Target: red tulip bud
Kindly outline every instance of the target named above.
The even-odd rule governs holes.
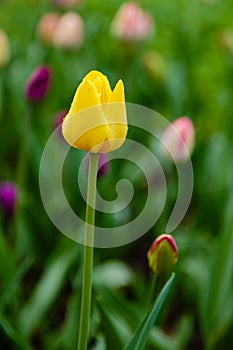
[[[178,249],[176,243],[174,239],[171,235],[167,234],[163,234],[158,237],[155,240],[152,244],[148,252],[147,256],[149,264],[150,267],[157,276],[161,275],[165,275],[172,272],[172,270],[178,259]]]

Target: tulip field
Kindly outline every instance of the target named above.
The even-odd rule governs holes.
[[[231,350],[233,342],[233,140],[233,2],[229,0],[144,0],[132,1],[114,0],[0,0],[0,309],[0,350]]]

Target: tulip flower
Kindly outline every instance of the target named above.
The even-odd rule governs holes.
[[[54,46],[66,49],[73,49],[78,48],[82,45],[84,38],[84,25],[81,16],[74,12],[67,12],[61,17],[56,26],[54,30],[53,37],[53,44]]]
[[[161,141],[167,152],[172,156],[173,160],[178,162],[181,161],[186,161],[189,157],[193,150],[195,142],[195,132],[194,127],[192,122],[189,118],[184,116],[177,119],[170,124],[165,131],[162,136]]]
[[[133,2],[126,2],[121,6],[113,19],[111,26],[111,30],[114,36],[115,36],[126,41],[138,41],[143,40],[150,36],[154,29],[154,22],[153,18],[150,13],[142,10],[137,3],[132,1]]]
[[[40,66],[33,72],[28,81],[26,88],[26,95],[29,101],[38,101],[42,100],[47,92],[49,86],[50,78],[51,73],[49,68],[45,66]]]
[[[57,13],[53,12],[48,12],[41,17],[37,25],[37,33],[38,37],[42,42],[46,44],[51,45],[53,44],[53,38],[55,29],[59,21],[60,17]]]
[[[120,79],[112,92],[107,76],[97,71],[92,71],[84,77],[82,82],[78,87],[76,92],[70,109],[63,121],[62,132],[65,139],[71,146],[93,153],[106,153],[119,148],[123,143],[126,137],[127,131],[127,124],[125,102],[124,87],[123,83]]]
[[[8,219],[12,218],[15,211],[16,202],[17,198],[17,189],[16,185],[12,182],[8,181],[5,181],[0,183],[0,204],[5,215]]]
[[[2,68],[6,66],[10,59],[10,45],[9,40],[5,32],[1,30],[0,31],[0,68]]]
[[[231,29],[222,29],[218,34],[218,41],[221,47],[225,49],[227,51],[231,53],[233,53],[233,30]]]
[[[151,51],[145,51],[142,55],[141,57],[142,63],[147,70],[156,80],[163,81],[165,77],[166,73],[166,64],[163,57],[159,52],[150,50]]]
[[[157,276],[164,275],[171,273],[174,266],[178,260],[178,249],[176,243],[174,239],[171,235],[167,234],[163,234],[158,237],[154,241],[148,251],[147,256],[149,265],[152,270]]]

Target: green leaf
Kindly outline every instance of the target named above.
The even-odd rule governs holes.
[[[9,302],[17,289],[20,288],[20,283],[22,278],[32,264],[32,260],[26,258],[24,261],[22,261],[18,268],[17,267],[16,271],[9,281],[4,289],[2,294],[0,298],[0,310],[2,311]]]
[[[136,276],[135,275],[128,265],[118,260],[110,260],[108,261],[103,263],[95,267],[93,275],[94,275],[93,280],[93,284],[101,284],[113,289],[120,288],[129,284],[132,283]]]
[[[155,320],[156,320],[163,305],[173,284],[175,276],[174,272],[160,293],[151,310],[148,314],[145,319],[139,327],[134,336],[130,342],[125,348],[125,350],[143,350],[146,344],[149,334],[150,331],[154,324]]]
[[[124,320],[117,317],[119,316],[115,315],[112,315],[112,314],[108,308],[106,308],[104,304],[99,300],[98,299],[98,304],[101,316],[101,323],[102,329],[103,329],[106,336],[107,348],[111,348],[111,350],[119,350],[123,345],[123,341],[122,337],[126,336],[124,334],[125,328],[123,324]]]
[[[225,219],[225,225],[216,248],[216,253],[214,256],[212,268],[210,274],[210,282],[207,300],[205,317],[205,321],[208,327],[208,332],[207,336],[209,344],[213,344],[220,337],[224,334],[224,332],[232,321],[233,317],[232,312],[233,312],[232,305],[232,284],[233,262],[233,231],[232,233],[233,217],[232,213],[233,195],[229,201]]]
[[[17,332],[8,320],[2,315],[0,315],[0,328],[9,339],[16,345],[19,350],[32,350],[32,349],[29,344],[25,341],[21,334]]]
[[[3,285],[7,284],[15,273],[16,263],[16,259],[15,258],[13,249],[10,247],[2,230],[0,230],[0,276],[3,283]]]
[[[59,257],[55,256],[55,259],[47,267],[36,287],[25,306],[22,309],[19,315],[18,321],[21,332],[26,336],[29,336],[39,324],[41,320],[47,312],[55,300],[65,280],[66,274],[68,269],[71,265],[73,261],[77,258],[77,246],[73,250],[69,250],[64,253]]]
[[[105,340],[102,334],[99,334],[96,338],[94,346],[92,346],[90,350],[107,350],[107,349],[106,345]]]

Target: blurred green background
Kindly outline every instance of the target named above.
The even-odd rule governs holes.
[[[176,280],[174,288],[156,326],[152,330],[147,349],[165,350],[200,349],[230,349],[233,339],[233,167],[232,161],[233,99],[233,2],[226,0],[207,1],[195,0],[138,1],[141,7],[152,15],[155,22],[155,31],[144,40],[127,42],[112,35],[110,28],[112,20],[123,0],[93,0],[81,1],[70,9],[60,7],[48,0],[0,0],[0,28],[9,36],[11,55],[9,63],[0,69],[0,146],[0,181],[13,181],[18,187],[17,209],[12,220],[7,220],[1,207],[0,216],[0,349],[57,349],[68,350],[75,349],[78,327],[82,265],[82,246],[64,237],[51,223],[41,203],[39,188],[39,163],[46,141],[54,129],[55,118],[58,112],[69,108],[76,88],[86,73],[93,69],[99,70],[108,76],[112,88],[121,77],[124,82],[127,101],[148,107],[160,113],[170,121],[184,115],[192,119],[196,132],[196,144],[192,158],[195,182],[192,202],[185,218],[173,233],[179,249],[179,261],[176,267]],[[135,242],[119,248],[95,249],[93,299],[89,348],[93,350],[114,349],[119,350],[127,342],[146,312],[146,298],[152,276],[147,264],[146,253],[154,238],[163,231],[176,196],[177,182],[175,167],[171,164],[166,168],[168,179],[168,195],[164,212],[151,231]],[[71,10],[79,14],[83,18],[85,37],[80,48],[66,49],[44,44],[37,35],[38,20],[47,12],[54,11],[61,15]],[[64,180],[67,195],[73,208],[78,208],[82,216],[85,211],[85,205],[77,188],[76,179],[77,166],[81,162],[84,152],[71,150],[67,159]],[[49,89],[45,97],[38,103],[29,102],[25,95],[28,78],[39,65],[49,65],[52,74]],[[121,160],[112,162],[109,172],[97,182],[99,190],[107,199],[115,196],[115,185],[120,178]],[[135,181],[135,197],[130,206],[133,213],[143,206],[144,200],[140,182]],[[106,214],[96,218],[104,225],[109,225],[109,219]]]

